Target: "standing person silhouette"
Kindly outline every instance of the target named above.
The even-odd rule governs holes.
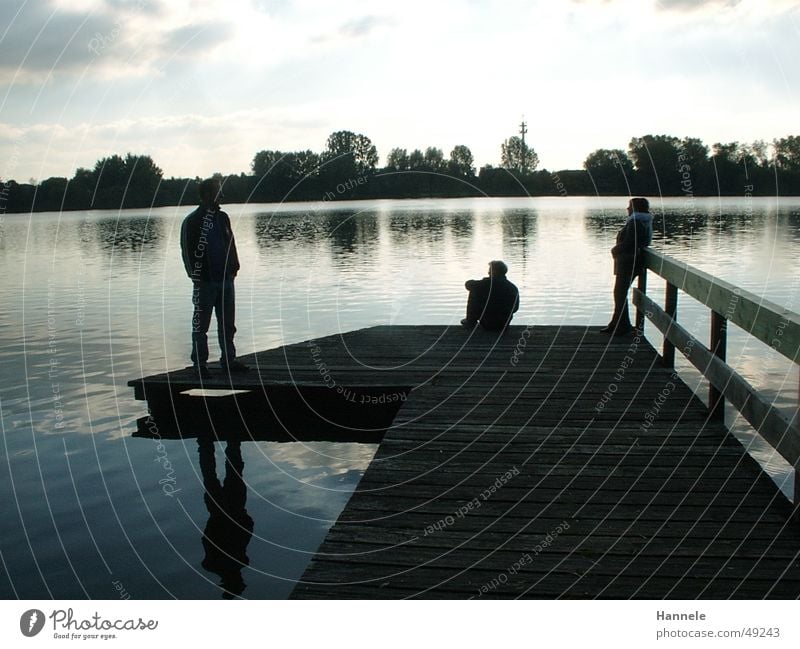
[[[652,238],[652,217],[649,211],[649,202],[645,197],[631,198],[627,207],[628,218],[616,237],[616,244],[611,250],[614,262],[615,283],[614,288],[614,310],[610,323],[600,331],[617,336],[627,335],[634,331],[629,315],[628,302],[628,292],[634,278],[644,271],[644,249],[650,245]]]
[[[469,280],[464,284],[469,293],[466,310],[466,318],[461,321],[462,326],[473,329],[479,322],[483,328],[490,331],[503,331],[509,325],[514,313],[519,309],[519,292],[516,286],[506,278],[508,269],[505,263],[499,260],[494,260],[489,263],[488,276],[479,280]]]
[[[228,215],[220,209],[219,201],[223,197],[219,180],[210,178],[200,182],[199,189],[200,206],[184,219],[181,230],[181,251],[186,272],[193,283],[192,348],[191,359],[196,372],[202,378],[209,378],[211,374],[207,365],[209,354],[207,336],[213,310],[216,314],[218,337],[221,353],[220,364],[226,372],[242,372],[250,369],[236,358],[236,352],[233,340],[235,332],[235,301],[234,280],[240,267],[236,246]]]

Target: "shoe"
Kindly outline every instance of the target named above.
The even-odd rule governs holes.
[[[465,318],[461,320],[461,325],[466,328],[473,328],[478,324],[477,321],[470,320]]]
[[[248,372],[250,369],[250,367],[239,361],[234,359],[234,360],[226,364],[222,364],[222,369],[228,372],[233,373],[239,373]]]
[[[608,334],[612,334],[616,328],[612,325],[607,325],[607,326],[599,330],[600,333]]]
[[[211,378],[212,374],[209,369],[206,365],[201,365],[196,367],[195,365],[194,370],[198,377],[205,379]]]

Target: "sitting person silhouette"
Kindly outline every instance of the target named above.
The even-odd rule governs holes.
[[[519,309],[519,292],[516,286],[506,278],[508,269],[505,263],[499,260],[494,260],[489,263],[488,271],[489,276],[479,280],[469,280],[465,283],[465,287],[469,292],[465,319],[460,322],[464,327],[473,328],[479,323],[484,329],[492,331],[503,331],[509,325],[514,313]]]

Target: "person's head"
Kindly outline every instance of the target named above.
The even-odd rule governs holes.
[[[633,212],[644,213],[649,213],[649,202],[646,198],[642,197],[635,197],[630,199],[628,209],[629,214]]]
[[[201,204],[207,207],[218,206],[219,202],[222,197],[221,186],[219,179],[215,178],[208,178],[200,182],[198,187],[198,191]]]
[[[505,277],[508,271],[508,267],[503,261],[499,260],[494,260],[489,262],[489,276],[498,278]]]

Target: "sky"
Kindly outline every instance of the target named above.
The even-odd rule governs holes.
[[[631,137],[652,134],[699,137],[707,144],[800,135],[800,0],[443,0],[367,1],[257,0],[0,0],[0,179],[26,180],[72,175],[77,167],[91,167],[100,157],[128,152],[151,155],[167,176],[189,177],[249,172],[254,154],[261,149],[322,151],[331,131],[349,130],[367,135],[376,145],[383,164],[390,149],[440,147],[447,156],[454,145],[466,144],[474,154],[476,166],[499,163],[501,142],[516,133],[523,116],[528,125],[527,141],[539,155],[541,169],[580,169],[587,155],[598,148],[626,148]]]

